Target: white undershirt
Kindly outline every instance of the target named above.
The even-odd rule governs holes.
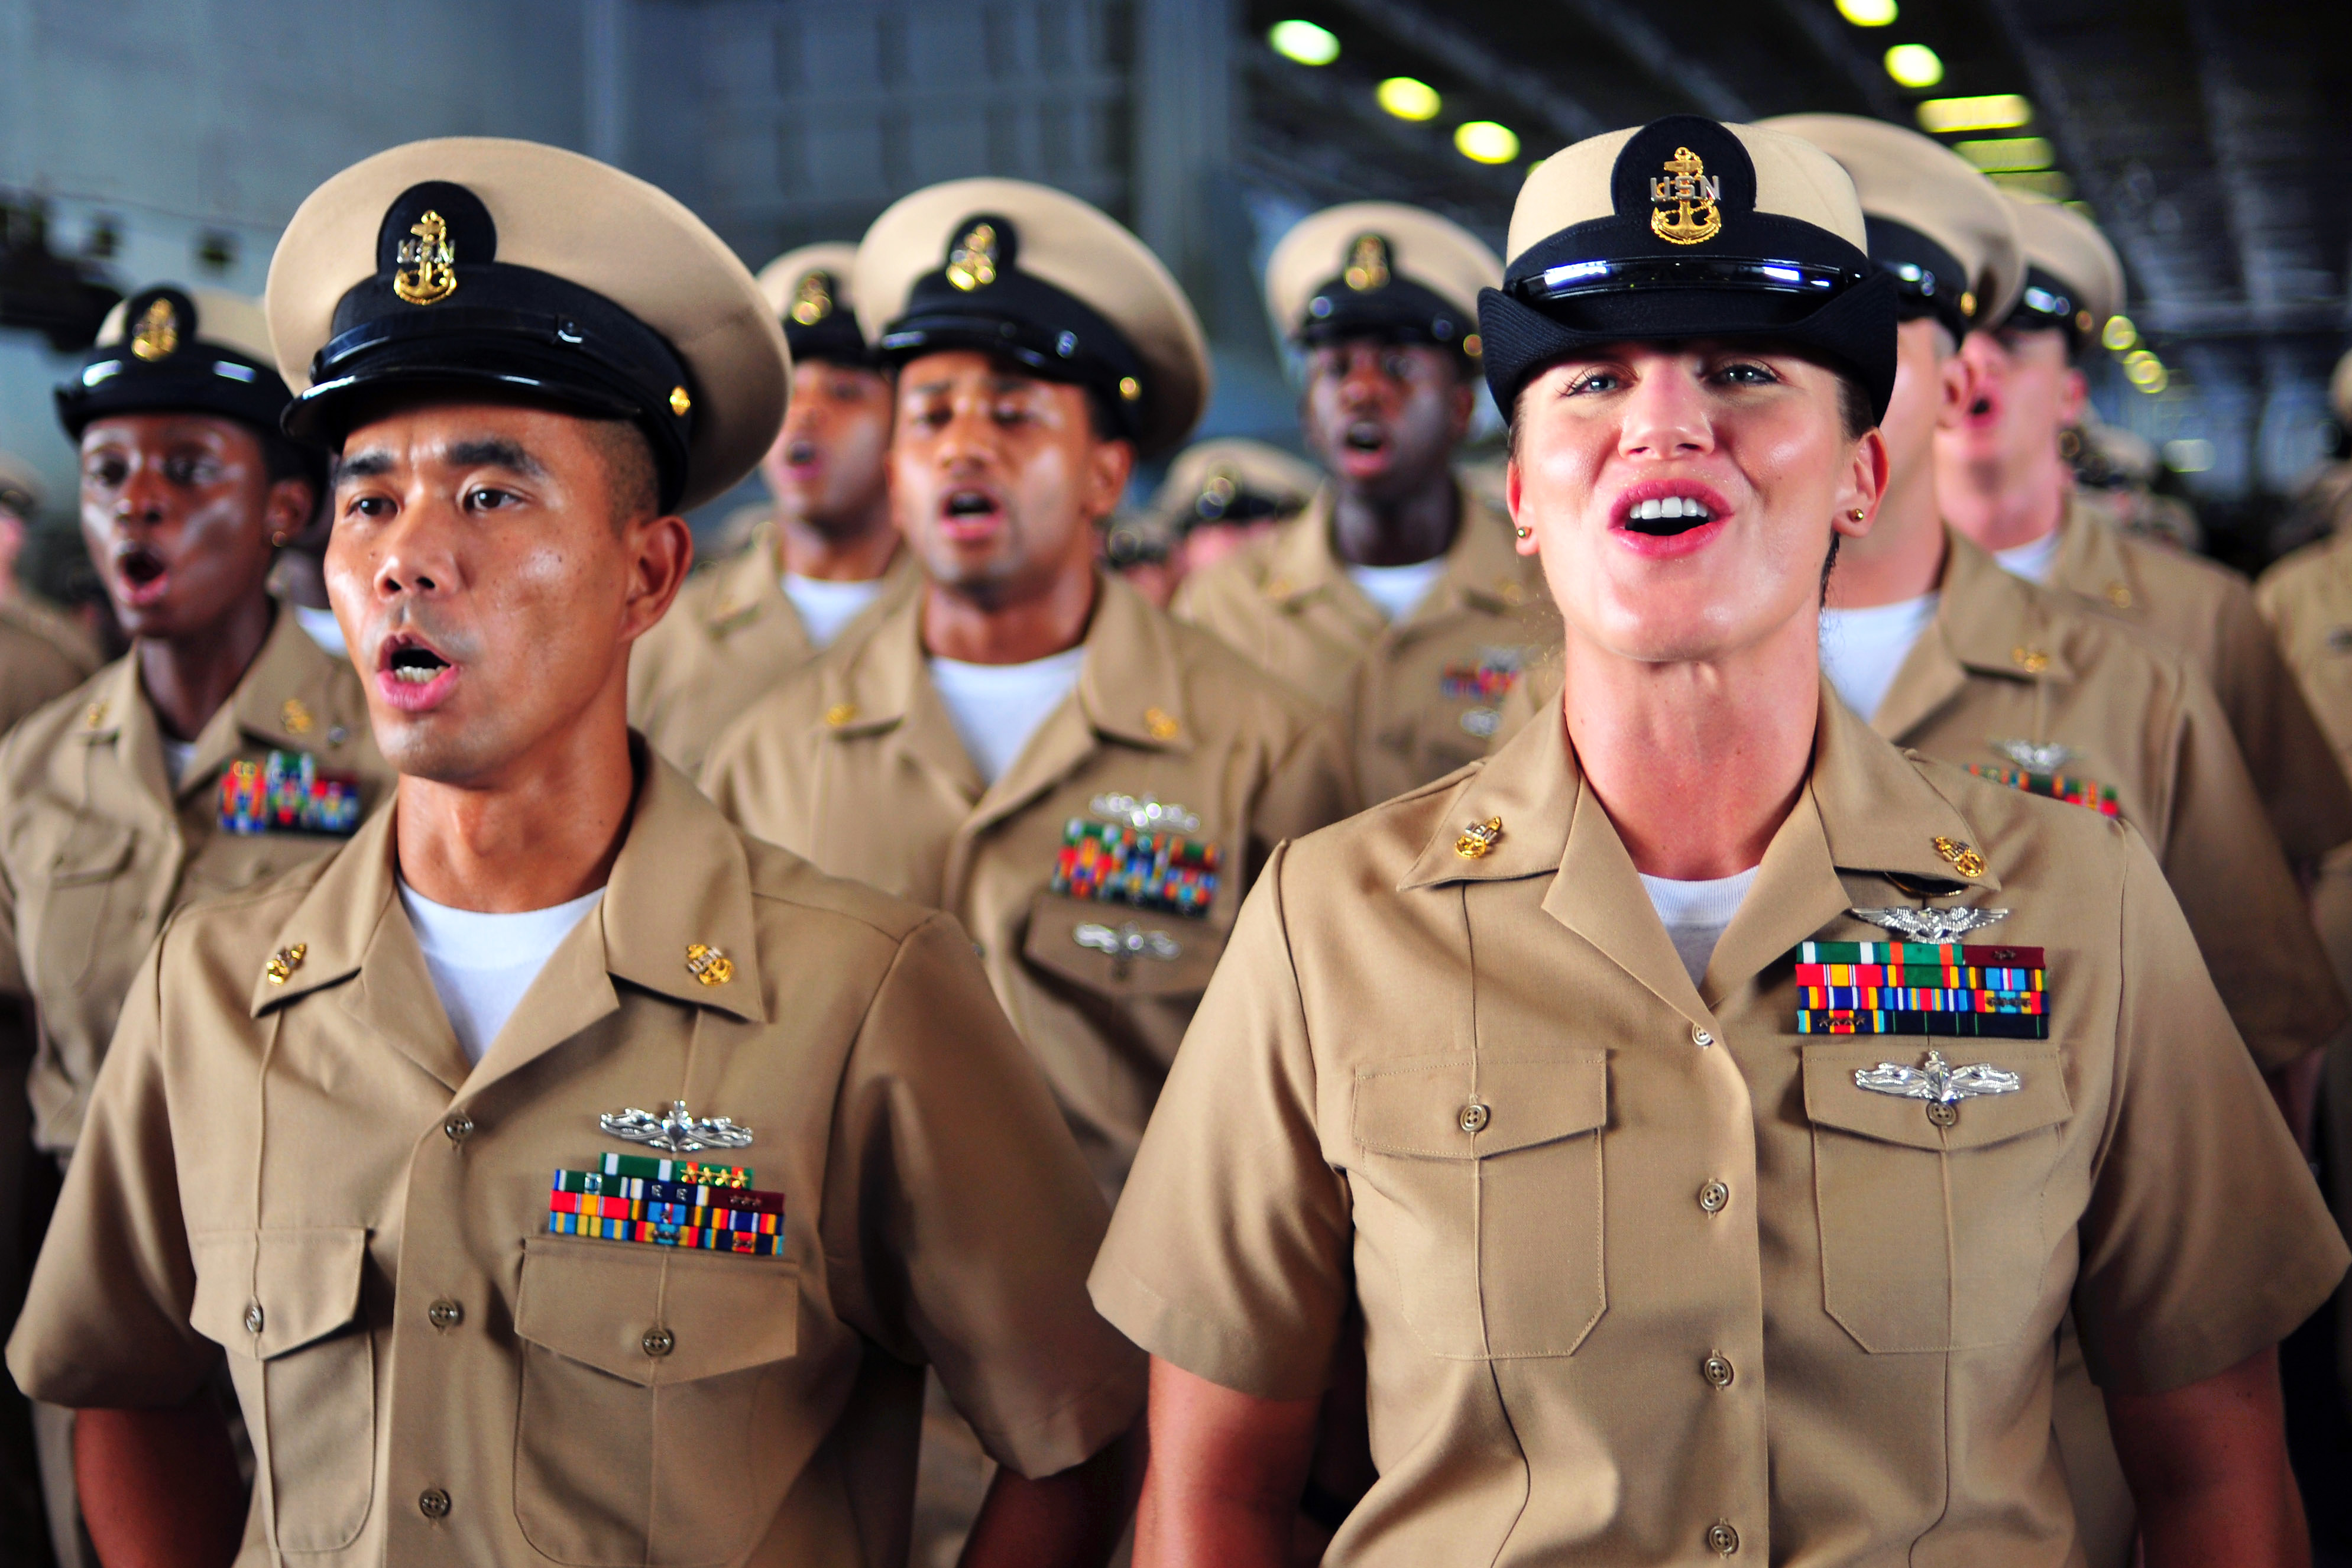
[[[1700,984],[1715,949],[1757,876],[1758,868],[1727,878],[1709,880],[1674,880],[1640,874],[1641,880],[1694,985]]]
[[[1381,610],[1386,619],[1393,623],[1405,617],[1427,596],[1444,573],[1446,563],[1444,555],[1425,561],[1400,566],[1348,565],[1346,570],[1358,587]]]
[[[469,1061],[479,1062],[554,951],[600,902],[604,889],[551,908],[515,913],[486,913],[444,906],[416,894],[402,880],[398,890],[446,1014]]]
[[[1869,607],[1822,610],[1821,617],[1820,655],[1822,668],[1839,696],[1854,713],[1866,721],[1874,717],[1912,647],[1934,621],[1940,595],[1931,594],[1914,599]]]
[[[162,742],[167,776],[174,786],[180,783],[193,759],[197,744],[194,742],[178,742],[164,738]]]
[[[1012,764],[1040,724],[1067,697],[1079,678],[1085,651],[1082,646],[1039,660],[1010,665],[982,665],[934,657],[928,660],[931,680],[963,745],[986,783],[992,784]]]
[[[786,572],[781,578],[782,590],[799,615],[812,645],[820,649],[830,646],[846,626],[873,603],[882,589],[882,579],[839,581],[812,578]]]
[[[298,623],[317,645],[331,656],[339,659],[347,657],[347,646],[338,621],[332,610],[297,605],[291,607]]]
[[[2042,538],[2027,544],[1995,552],[1995,558],[2001,567],[2014,575],[2040,584],[2047,584],[2053,565],[2061,537],[2060,530],[2054,529]]]

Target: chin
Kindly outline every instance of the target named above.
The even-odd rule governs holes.
[[[375,744],[389,764],[402,776],[438,784],[461,785],[481,779],[511,760],[512,747],[504,737],[469,731],[443,714],[416,715],[373,710]]]

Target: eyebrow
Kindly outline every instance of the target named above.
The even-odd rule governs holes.
[[[455,442],[446,448],[446,460],[452,466],[462,468],[496,467],[532,478],[544,478],[547,471],[538,459],[518,442],[504,437],[489,437]]]
[[[390,472],[394,465],[391,455],[383,450],[376,449],[338,458],[334,466],[331,483],[340,485],[349,479],[377,477]]]

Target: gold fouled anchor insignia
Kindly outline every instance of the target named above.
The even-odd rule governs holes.
[[[1984,875],[1987,862],[1979,851],[1968,844],[1939,836],[1931,841],[1937,854],[1964,877],[1975,878]]]
[[[992,226],[982,222],[972,226],[955,243],[945,271],[948,281],[957,289],[967,292],[993,282],[997,275],[998,237]]]
[[[686,951],[686,968],[704,986],[724,985],[731,981],[735,971],[731,960],[718,948],[698,942],[688,945]]]
[[[297,942],[274,953],[265,965],[265,973],[268,983],[274,985],[284,985],[295,971],[301,967],[307,955],[307,943]]]
[[[827,272],[819,268],[803,275],[797,285],[790,314],[794,322],[804,327],[816,325],[832,316],[835,309],[832,276]]]
[[[1703,161],[1686,147],[1677,147],[1675,156],[1664,163],[1664,176],[1651,179],[1650,195],[1655,205],[1650,224],[1654,234],[1672,244],[1695,245],[1711,239],[1720,232],[1721,219],[1717,205],[1721,197],[1720,177],[1705,174]]]
[[[1454,850],[1458,857],[1474,859],[1485,858],[1503,836],[1503,823],[1498,816],[1468,825],[1455,841]]]
[[[176,314],[169,300],[159,298],[152,300],[142,313],[136,326],[131,341],[132,353],[142,361],[152,363],[168,357],[175,352],[180,341]]]
[[[1343,280],[1351,290],[1361,292],[1376,290],[1386,286],[1391,281],[1390,250],[1387,242],[1379,235],[1368,233],[1360,236],[1353,241]]]
[[[448,237],[446,222],[436,210],[424,212],[409,231],[413,238],[402,240],[397,253],[398,266],[394,277],[394,291],[400,300],[415,305],[430,305],[448,297],[457,289],[454,247]]]

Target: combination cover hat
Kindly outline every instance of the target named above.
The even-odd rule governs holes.
[[[856,247],[845,242],[824,242],[795,248],[772,260],[758,273],[758,285],[779,321],[795,363],[814,359],[868,369],[875,360],[857,321],[850,284]]]
[[[2121,261],[2110,243],[2091,222],[2055,202],[2030,201],[2005,192],[2001,195],[2011,210],[2028,266],[2025,289],[2005,324],[2064,329],[2076,347],[2097,339],[2108,319],[2122,309],[2126,285]]]
[[[368,158],[328,180],[296,212],[272,261],[266,300],[278,365],[298,394],[285,418],[289,433],[339,446],[361,398],[391,388],[508,390],[587,417],[628,420],[644,431],[655,455],[664,508],[688,508],[724,493],[757,465],[779,429],[789,392],[789,354],[778,320],[748,269],[695,215],[659,189],[586,156],[531,142],[487,137],[419,141]]]
[[[1039,377],[1085,386],[1097,395],[1141,457],[1153,458],[1180,445],[1206,407],[1211,370],[1203,337],[1190,303],[1160,261],[1136,237],[1095,207],[1059,190],[1013,179],[973,178],[936,184],[901,198],[877,219],[858,246],[853,287],[860,322],[886,362],[898,365],[931,352],[973,350],[1004,357]]]
[[[1483,347],[1476,330],[1478,292],[1501,282],[1503,265],[1489,247],[1458,225],[1425,210],[1401,204],[1368,201],[1345,204],[1312,214],[1292,227],[1276,246],[1267,266],[1265,301],[1277,331],[1285,339],[1309,345],[1353,336],[1452,346],[1475,362]]]
[[[163,283],[140,291],[112,308],[76,374],[55,388],[55,404],[66,433],[77,441],[89,423],[102,416],[132,413],[189,412],[233,417],[275,435],[291,395],[278,369],[264,313],[257,302],[239,295],[202,288]]]
[[[1221,437],[1196,443],[1178,455],[1146,510],[1176,535],[1207,524],[1255,522],[1287,517],[1306,508],[1323,479],[1318,470],[1299,458],[1266,443],[1242,437]]]
[[[1513,212],[1504,286],[1480,294],[1486,378],[1499,407],[1508,411],[1526,379],[1560,357],[1620,341],[1763,337],[1822,356],[1858,380],[1882,417],[1895,378],[1895,279],[1870,263],[1866,228],[1850,178],[1825,152],[1787,132],[1675,115],[1576,143],[1548,159],[1525,182]]]
[[[1852,178],[1864,214],[1871,259],[1895,280],[1898,317],[1908,320],[1933,315],[1958,340],[1975,327],[2004,321],[2024,287],[2024,259],[2010,203],[1975,166],[1926,135],[1874,119],[1828,112],[1776,116],[1760,126],[1801,137],[1832,155]]]

